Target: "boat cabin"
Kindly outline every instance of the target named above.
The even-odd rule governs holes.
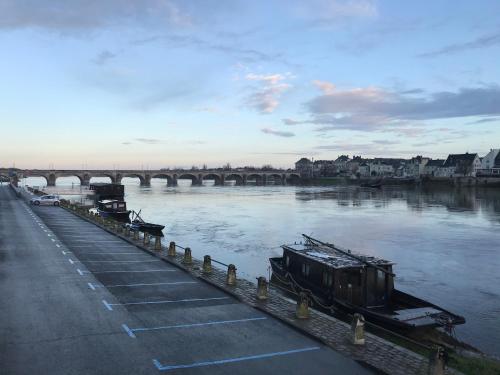
[[[350,250],[346,250],[330,245],[326,246],[313,243],[282,245],[283,251],[282,266],[287,273],[300,285],[311,290],[316,294],[328,301],[337,300],[353,305],[374,308],[378,307],[383,308],[388,307],[394,287],[392,268],[393,263],[375,257],[351,254]]]
[[[124,200],[124,185],[120,184],[110,183],[94,183],[89,185],[89,190],[94,191],[94,196],[95,202],[102,200]]]
[[[97,202],[97,207],[99,211],[110,212],[122,212],[127,211],[126,207],[126,203],[125,201],[115,200],[102,200]]]

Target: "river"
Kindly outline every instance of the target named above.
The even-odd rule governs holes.
[[[456,328],[458,338],[475,346],[489,354],[500,356],[500,191],[491,189],[456,189],[452,188],[425,190],[415,188],[385,187],[381,190],[352,187],[235,186],[167,187],[165,181],[154,179],[150,188],[139,187],[138,180],[124,179],[128,208],[142,211],[142,216],[149,221],[165,224],[166,241],[173,240],[183,246],[190,246],[195,257],[200,258],[207,254],[224,263],[235,263],[239,276],[254,280],[258,275],[269,276],[268,257],[281,255],[280,245],[301,240],[302,232],[362,253],[395,261],[396,288],[428,300],[466,317],[467,323]],[[68,189],[78,180],[62,179],[53,190]],[[43,181],[36,181],[28,178],[29,185],[43,185]],[[74,184],[73,188],[76,192],[80,187]]]

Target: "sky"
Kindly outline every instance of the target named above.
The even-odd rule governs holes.
[[[450,153],[477,152],[482,156],[500,144],[500,1],[468,1],[308,0],[239,1],[235,0],[0,0],[0,41],[2,48],[0,63],[0,166],[24,168],[142,168],[209,166],[261,166],[265,164],[289,168],[300,158],[333,159],[340,154],[389,157],[410,157],[418,154],[441,159]]]

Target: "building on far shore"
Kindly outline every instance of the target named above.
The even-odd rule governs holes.
[[[495,176],[500,175],[500,149],[491,149],[487,155],[481,159],[481,169],[477,170],[477,175],[486,176]]]
[[[437,169],[436,174],[437,177],[475,177],[477,170],[481,169],[481,162],[478,154],[474,153],[467,153],[463,154],[450,154],[442,166]]]
[[[301,177],[302,178],[312,178],[313,176],[313,162],[307,158],[301,158],[300,160],[295,163],[295,168]]]
[[[477,153],[450,154],[446,160],[440,159],[435,160],[419,155],[410,159],[394,158],[364,158],[354,155],[352,159],[347,155],[341,155],[334,160],[318,160],[302,158],[295,163],[295,168],[302,178],[335,177],[361,178],[376,177],[411,178],[430,177],[447,177],[500,176],[500,148],[493,149],[481,159]]]
[[[437,170],[443,166],[446,160],[442,159],[430,159],[426,164],[423,171],[423,176],[433,177],[436,176]]]

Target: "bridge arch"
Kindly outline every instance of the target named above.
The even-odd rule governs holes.
[[[150,177],[153,179],[166,179],[167,181],[167,186],[175,186],[176,184],[176,180],[172,175],[163,173],[158,173],[160,174],[154,174]]]
[[[31,174],[32,173],[24,175],[24,180],[25,184],[32,186],[37,186],[39,183],[30,179],[35,178],[41,179],[42,177],[45,181],[45,186],[50,186],[49,183],[49,175],[48,175],[41,173],[35,173]]]
[[[177,180],[181,180],[190,179],[192,183],[192,184],[190,185],[195,186],[200,184],[199,178],[195,175],[191,173],[183,173],[185,174],[180,174],[177,178]]]
[[[225,181],[235,181],[235,185],[237,186],[241,186],[244,185],[244,180],[242,175],[234,173],[230,174],[225,176]]]
[[[288,175],[286,179],[287,183],[294,185],[298,185],[300,182],[301,178],[299,174],[297,173],[292,173]]]
[[[268,184],[270,180],[273,180],[275,185],[282,185],[283,183],[283,176],[280,174],[274,173],[270,173],[272,174],[267,175],[267,182]]]
[[[115,178],[113,175],[105,173],[93,173],[89,174],[89,183],[90,183],[92,179],[97,178],[109,178],[111,183],[115,183]]]
[[[84,185],[84,178],[81,176],[77,174],[73,173],[62,173],[60,174],[56,174],[55,184],[56,183],[57,185],[57,179],[61,178],[65,178],[76,177],[81,185]]]
[[[125,173],[121,175],[121,179],[126,178],[138,178],[141,186],[145,185],[145,181],[146,183],[144,176],[140,175],[141,174],[131,173]]]
[[[250,180],[254,180],[256,181],[256,185],[260,186],[264,184],[264,179],[263,175],[256,173],[250,173],[252,174],[248,174],[246,178],[247,182]]]
[[[202,179],[203,181],[208,180],[213,180],[215,181],[214,185],[219,186],[219,185],[223,185],[223,181],[222,176],[216,173],[209,173],[204,175],[203,174]]]

